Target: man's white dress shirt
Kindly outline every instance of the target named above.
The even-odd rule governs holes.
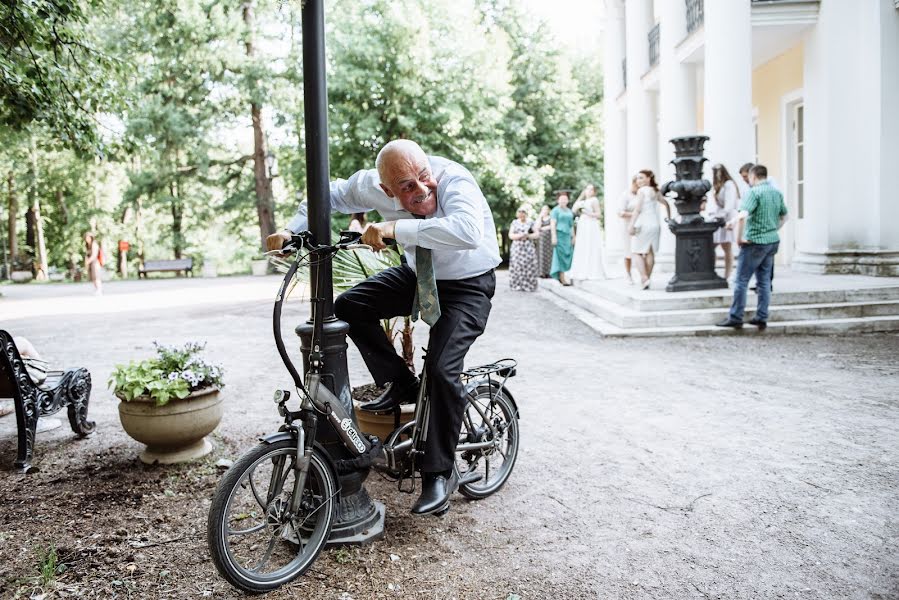
[[[461,165],[445,158],[430,156],[429,161],[433,176],[438,183],[437,194],[437,211],[423,220],[405,210],[397,199],[388,197],[381,188],[378,172],[374,169],[358,171],[347,180],[339,179],[330,183],[330,200],[332,209],[347,214],[375,210],[386,220],[396,220],[395,236],[398,243],[402,245],[409,266],[415,270],[415,247],[420,246],[431,250],[436,280],[459,280],[481,275],[501,263],[492,213],[484,196],[470,172]],[[286,228],[295,233],[307,229],[307,205],[304,200]]]

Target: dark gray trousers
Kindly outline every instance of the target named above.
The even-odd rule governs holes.
[[[423,472],[433,473],[451,469],[462,423],[465,404],[460,376],[468,349],[485,329],[495,289],[495,273],[492,269],[484,274],[463,280],[437,280],[441,316],[431,329],[426,361],[431,411],[424,456],[419,465]],[[349,335],[359,350],[376,383],[382,385],[392,381],[399,385],[411,383],[413,376],[384,333],[379,320],[411,314],[417,275],[405,264],[379,272],[341,295],[335,300],[335,315],[350,325]]]

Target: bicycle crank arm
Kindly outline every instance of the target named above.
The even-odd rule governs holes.
[[[348,414],[339,399],[325,386],[321,382],[321,374],[308,373],[306,378],[306,382],[310,395],[315,405],[321,412],[325,412],[329,421],[349,451],[359,455],[364,455],[371,449],[371,445],[366,438],[357,431],[352,415]]]

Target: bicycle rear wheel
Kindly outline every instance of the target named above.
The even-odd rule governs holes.
[[[518,419],[514,405],[505,393],[504,388],[494,388],[484,385],[479,387],[469,395],[464,416],[460,442],[493,442],[493,446],[481,450],[457,452],[457,466],[462,480],[477,478],[470,483],[460,485],[459,491],[467,497],[475,499],[485,498],[499,490],[508,480],[517,458],[519,442],[519,428]]]
[[[217,487],[209,513],[207,533],[210,552],[214,563],[220,574],[234,586],[251,594],[270,591],[302,575],[314,561],[329,538],[337,504],[337,483],[334,475],[320,448],[313,449],[299,509],[294,515],[290,510],[296,475],[297,448],[295,440],[284,440],[271,444],[260,444],[240,458],[227,472]]]

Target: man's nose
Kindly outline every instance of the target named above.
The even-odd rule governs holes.
[[[429,192],[429,188],[421,181],[417,181],[417,192],[422,195],[427,195]]]

